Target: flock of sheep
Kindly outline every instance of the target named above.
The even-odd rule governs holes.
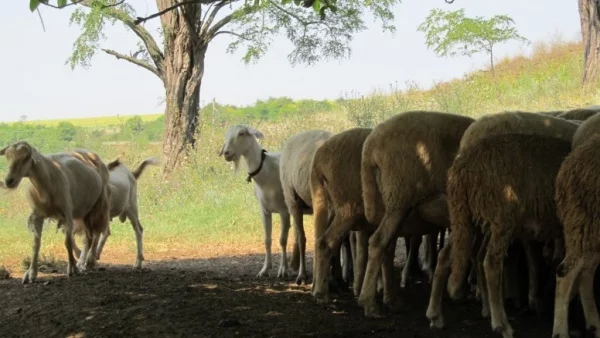
[[[404,238],[408,253],[400,284],[407,285],[414,264],[418,264],[418,251],[424,235],[426,245],[425,268],[430,277],[431,292],[426,315],[433,328],[443,328],[442,300],[445,284],[451,299],[459,299],[472,290],[481,303],[482,315],[491,319],[492,329],[506,338],[514,335],[504,309],[505,292],[515,288],[514,263],[505,256],[517,245],[521,247],[527,265],[529,308],[539,311],[541,306],[540,271],[552,265],[556,267],[556,280],[553,337],[568,338],[568,306],[577,289],[580,297],[587,328],[600,338],[600,322],[593,291],[595,270],[600,260],[600,173],[595,169],[600,167],[600,107],[536,113],[519,111],[490,114],[477,119],[449,113],[426,111],[410,111],[397,114],[373,128],[354,128],[335,134],[322,130],[305,131],[289,137],[280,152],[267,152],[257,142],[265,136],[253,127],[237,125],[228,128],[220,154],[238,170],[240,159],[244,159],[249,170],[247,181],[254,181],[254,190],[265,231],[265,262],[257,276],[267,276],[272,268],[271,248],[272,214],[279,214],[281,222],[279,278],[289,276],[286,246],[292,216],[296,238],[290,266],[297,274],[296,283],[308,282],[305,254],[307,246],[302,216],[312,213],[315,224],[315,240],[312,294],[319,303],[330,302],[330,287],[352,281],[352,288],[367,316],[381,316],[381,309],[377,299],[378,290],[383,290],[383,304],[390,309],[399,308],[400,302],[393,276],[393,261],[398,236]],[[27,142],[19,141],[0,151],[8,159],[8,172],[3,183],[5,188],[15,189],[25,176],[31,181],[28,196],[32,210],[27,223],[34,234],[31,265],[22,278],[24,283],[36,280],[43,219],[54,219],[63,230],[68,257],[67,274],[71,276],[94,266],[110,233],[109,220],[118,216],[122,223],[129,217],[136,234],[137,255],[134,267],[141,268],[143,259],[142,230],[137,211],[137,180],[147,165],[158,163],[153,157],[145,160],[133,172],[118,160],[105,164],[98,154],[85,150],[43,155]],[[75,233],[84,234],[83,248],[79,250],[72,239]]]

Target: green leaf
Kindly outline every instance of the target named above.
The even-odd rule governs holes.
[[[313,8],[316,12],[320,12],[319,11],[321,7],[321,2],[319,0],[315,0],[312,7],[313,7]]]
[[[40,1],[38,0],[30,0],[30,5],[29,5],[31,13],[32,12],[33,12],[37,9],[40,4]]]
[[[58,7],[62,7],[66,6],[67,2],[67,0],[57,0],[57,3]]]

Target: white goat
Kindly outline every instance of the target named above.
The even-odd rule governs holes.
[[[147,165],[156,165],[160,162],[156,158],[150,157],[141,162],[136,169],[132,171],[124,164],[117,159],[107,164],[110,176],[109,182],[110,196],[110,220],[118,216],[122,223],[129,219],[135,232],[137,249],[136,260],[134,264],[134,269],[141,269],[144,258],[143,251],[143,228],[139,218],[137,194],[137,181],[143,172]],[[105,231],[100,236],[96,252],[96,259],[99,260],[105,244],[110,234],[110,227],[107,227]],[[74,222],[74,234],[80,233],[81,229],[82,222]],[[76,257],[80,255],[80,250],[74,242],[74,249]]]
[[[267,153],[258,143],[256,139],[263,139],[264,135],[259,131],[251,127],[242,125],[232,125],[226,132],[226,139],[219,154],[224,157],[227,162],[233,162],[235,173],[238,169],[240,157],[244,157],[248,169],[252,170],[248,175],[248,182],[254,179],[254,188],[255,196],[259,204],[265,232],[265,245],[266,255],[263,267],[257,275],[258,277],[267,275],[272,267],[271,255],[272,229],[272,213],[279,214],[281,222],[280,246],[282,251],[278,277],[288,277],[288,269],[286,248],[290,224],[290,215],[284,199],[280,176],[280,153]]]

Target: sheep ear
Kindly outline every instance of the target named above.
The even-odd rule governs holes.
[[[219,157],[223,155],[224,150],[225,146],[225,142],[222,146],[218,155]]]
[[[6,152],[6,150],[10,147],[8,146],[0,150],[0,156],[4,156]]]
[[[254,128],[250,127],[247,128],[249,133],[254,136],[258,139],[264,139],[264,137],[263,133]]]

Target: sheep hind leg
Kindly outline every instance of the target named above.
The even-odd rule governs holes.
[[[594,338],[600,338],[600,319],[595,301],[594,292],[594,280],[596,268],[600,262],[600,254],[594,254],[593,257],[585,262],[581,274],[581,280],[579,286],[579,294],[583,310],[586,323],[586,328],[588,332],[593,333]]]
[[[282,215],[280,214],[281,225],[280,240],[281,256],[279,268],[277,276],[279,278],[287,278],[289,274],[288,272],[287,253],[287,243],[289,235],[289,230],[291,226],[289,214]]]
[[[387,247],[392,240],[396,240],[398,228],[408,212],[405,208],[400,210],[390,210],[386,212],[378,228],[369,239],[368,260],[363,283],[360,295],[357,302],[363,307],[365,316],[370,317],[380,317],[381,315],[379,306],[376,299],[377,291],[377,281],[385,253]]]
[[[431,283],[433,278],[433,273],[437,263],[437,249],[438,235],[442,232],[436,232],[431,234],[426,235],[425,250],[425,256],[423,269],[426,274],[428,279],[428,283]]]
[[[539,282],[539,265],[534,249],[531,245],[528,240],[522,240],[523,247],[527,261],[528,273],[528,282],[529,286],[528,293],[528,301],[529,309],[534,311],[538,316],[542,310],[540,297],[538,288]]]
[[[365,275],[366,268],[368,257],[368,240],[370,234],[365,231],[355,231],[356,239],[356,255],[354,269],[354,279],[353,286],[354,296],[359,297]]]
[[[587,257],[576,257],[572,256],[568,253],[556,269],[556,278],[555,301],[552,338],[569,338],[568,327],[568,311],[570,302],[573,298],[576,287],[579,288],[580,279],[583,268],[584,262]]]
[[[481,313],[482,317],[486,318],[490,316],[489,299],[488,289],[484,267],[484,260],[487,252],[487,248],[490,240],[490,234],[486,233],[477,251],[476,258],[476,262],[477,286],[479,291],[482,308]]]
[[[485,276],[489,294],[489,301],[491,316],[491,325],[494,332],[502,333],[503,338],[512,338],[514,332],[508,321],[504,306],[503,287],[502,285],[504,269],[504,258],[512,232],[507,230],[502,234],[495,233],[495,228],[492,232],[484,261]]]
[[[38,270],[38,266],[39,252],[41,244],[41,239],[43,224],[43,218],[39,217],[33,213],[28,217],[28,227],[33,234],[32,256],[29,269],[25,272],[22,278],[22,284],[31,283],[36,281]]]
[[[318,303],[325,303],[329,302],[329,269],[331,258],[333,254],[333,250],[338,247],[345,233],[349,231],[356,220],[353,218],[341,219],[341,215],[336,215],[330,225],[320,238],[318,239],[315,248],[319,251],[315,255],[317,258],[314,263],[313,284],[313,295],[317,300]]]
[[[306,268],[305,252],[306,246],[306,240],[305,233],[303,225],[303,216],[301,208],[294,208],[297,209],[292,212],[292,217],[294,221],[294,225],[296,236],[296,242],[298,243],[299,255],[299,262],[298,275],[296,279],[296,284],[300,285],[304,282],[306,285],[308,278]]]
[[[394,277],[394,260],[397,243],[397,239],[393,238],[386,248],[385,253],[381,267],[381,272],[383,283],[383,303],[393,312],[401,311],[404,309],[404,305],[401,301],[398,295],[397,284]],[[418,251],[418,246],[412,245],[413,250]]]
[[[272,214],[264,210],[261,210],[261,215],[263,223],[265,234],[265,260],[262,268],[257,275],[257,277],[269,276],[269,272],[272,267],[271,247],[272,237]]]
[[[405,244],[407,248],[406,263],[402,271],[402,274],[400,286],[404,288],[409,284],[410,280],[411,274],[417,274],[421,273],[419,265],[419,249],[422,242],[422,236],[411,236],[409,237],[405,237]]]
[[[451,263],[450,258],[452,247],[451,239],[439,252],[437,264],[434,270],[428,307],[426,312],[426,316],[430,321],[430,328],[444,328],[444,320],[442,310],[443,293],[445,289],[445,285],[451,270]]]

